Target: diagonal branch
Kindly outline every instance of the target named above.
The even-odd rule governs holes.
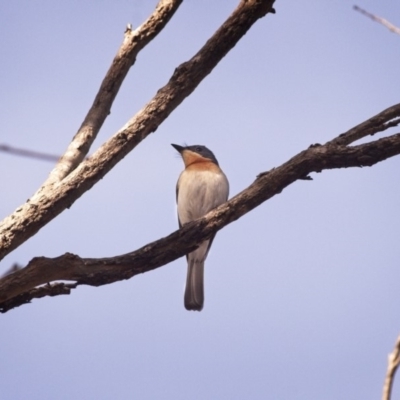
[[[256,21],[270,12],[274,12],[272,6],[275,0],[242,0],[234,12],[200,50],[197,54],[188,61],[180,65],[175,71],[167,84],[159,90],[152,100],[140,111],[118,132],[87,160],[83,162],[57,185],[52,186],[46,190],[40,190],[26,203],[20,207],[12,214],[0,223],[0,260],[40,230],[45,225],[67,208],[71,206],[78,198],[101,179],[124,157],[144,139],[157,128],[182,101],[193,92],[199,84],[237,43]]]
[[[123,42],[114,59],[103,81],[92,105],[82,124],[65,153],[61,158],[56,166],[50,174],[44,186],[60,181],[79,165],[83,161],[106,118],[110,113],[111,107],[120,87],[130,68],[134,64],[138,54],[164,27],[172,17],[183,0],[160,0],[151,16],[138,28],[133,31],[129,26],[126,30]]]
[[[354,4],[353,9],[360,12],[360,13],[381,24],[387,28],[392,32],[395,33],[400,34],[400,28],[399,28],[392,24],[390,22],[383,18],[370,13]]]
[[[303,179],[311,173],[329,169],[370,166],[400,153],[400,133],[371,142],[353,147],[334,145],[330,142],[324,145],[314,145],[301,152],[279,167],[260,174],[250,186],[230,200],[201,218],[184,226],[179,230],[166,237],[149,244],[131,253],[115,257],[98,259],[84,258],[68,253],[56,258],[37,257],[31,260],[27,267],[3,278],[0,282],[0,311],[4,312],[12,308],[25,303],[36,296],[33,287],[57,280],[73,281],[79,284],[99,286],[130,278],[138,274],[153,270],[186,254],[196,248],[199,243],[227,225],[235,221],[267,200],[278,194],[295,181]]]

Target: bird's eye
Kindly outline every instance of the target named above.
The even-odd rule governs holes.
[[[197,146],[196,149],[196,151],[200,153],[202,150],[203,149],[199,146]]]

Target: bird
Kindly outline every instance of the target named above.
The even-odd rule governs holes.
[[[216,207],[227,201],[229,193],[229,183],[226,176],[219,166],[219,164],[213,152],[206,147],[202,145],[181,146],[176,144],[171,144],[178,152],[181,156],[183,160],[185,168],[180,175],[176,187],[176,196],[179,227],[203,216]],[[215,235],[210,238],[200,243],[198,248],[186,256],[188,267],[184,299],[185,308],[189,310],[202,311],[204,303],[204,263]]]

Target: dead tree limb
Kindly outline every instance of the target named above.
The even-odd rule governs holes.
[[[68,253],[56,258],[37,257],[31,260],[27,267],[9,275],[0,280],[0,312],[5,312],[29,301],[37,296],[37,286],[59,280],[75,282],[72,285],[84,285],[99,286],[130,278],[138,274],[150,271],[168,263],[182,256],[196,248],[197,244],[208,238],[227,225],[235,221],[267,200],[280,193],[287,187],[296,181],[308,178],[311,173],[331,169],[371,166],[396,155],[400,154],[400,132],[365,144],[353,146],[346,146],[335,142],[342,137],[351,142],[371,134],[370,126],[382,130],[392,127],[392,122],[400,123],[400,104],[397,104],[323,145],[316,144],[301,152],[280,166],[269,171],[259,174],[256,180],[247,188],[227,202],[198,220],[184,226],[179,230],[166,237],[149,244],[133,252],[119,256],[99,259],[91,258],[84,258]],[[49,285],[48,295],[67,294],[72,287],[55,294],[54,289]],[[40,297],[46,296],[46,285],[40,292]]]

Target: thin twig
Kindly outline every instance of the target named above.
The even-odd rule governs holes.
[[[388,366],[384,384],[383,389],[383,393],[382,400],[390,400],[393,386],[394,377],[397,370],[400,364],[400,336],[398,336],[393,351],[389,354],[388,359]]]
[[[14,147],[4,144],[0,144],[0,151],[8,153],[14,155],[43,160],[45,161],[56,162],[59,160],[60,156],[29,150]]]
[[[398,34],[400,34],[400,28],[392,24],[385,19],[368,12],[365,10],[361,8],[354,4],[353,9],[360,12],[360,13],[381,24],[387,28],[392,32]]]

